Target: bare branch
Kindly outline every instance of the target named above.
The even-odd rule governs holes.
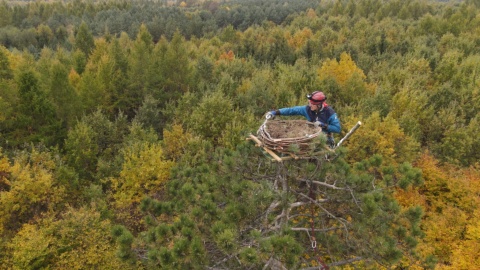
[[[347,223],[347,221],[341,218],[337,217],[331,213],[326,209],[319,203],[318,204],[317,200],[314,200],[304,194],[300,193],[299,194],[299,195],[307,199],[314,204],[323,210],[327,215],[336,220],[340,222],[343,226],[346,232],[347,230],[348,232],[347,225],[344,223]]]
[[[262,269],[262,270],[266,270],[273,258],[271,256],[269,259]]]
[[[268,268],[270,265],[271,267],[269,268],[274,269],[283,270],[287,270],[283,264],[278,260],[272,257],[270,257],[270,258],[262,269],[263,270],[269,269]]]
[[[305,179],[299,178],[296,179],[299,181],[311,183],[318,185],[324,186],[332,189],[339,190],[348,190],[345,188],[336,187],[335,185],[328,184],[324,182],[317,181]]]
[[[309,204],[305,202],[294,202],[296,203],[292,203],[289,205],[291,209],[297,207]]]
[[[265,224],[267,223],[268,217],[269,214],[274,211],[274,209],[280,205],[281,203],[278,201],[273,201],[270,205],[268,209],[266,211],[264,215]]]
[[[354,201],[357,206],[360,210],[361,211],[363,212],[362,208],[360,207],[359,202],[356,198],[354,194],[352,189],[349,188],[349,190]]]
[[[314,228],[314,231],[317,232],[326,232],[339,229],[338,227],[331,227],[333,228],[322,229]],[[308,232],[312,231],[312,228],[308,228],[292,227],[294,228],[290,228],[290,230],[295,231],[304,231]]]

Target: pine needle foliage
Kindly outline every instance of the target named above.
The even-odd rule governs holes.
[[[409,166],[382,169],[382,158],[378,155],[352,168],[340,156],[333,162],[326,162],[322,156],[309,162],[292,161],[281,164],[268,162],[247,143],[234,151],[219,148],[203,164],[193,165],[186,162],[178,162],[168,183],[166,197],[161,201],[150,198],[144,199],[140,205],[146,219],[147,229],[134,240],[146,247],[149,257],[142,262],[147,266],[155,266],[169,269],[178,267],[195,269],[200,266],[219,267],[232,269],[257,268],[272,264],[279,264],[289,269],[318,266],[320,261],[305,258],[320,258],[328,263],[345,264],[352,258],[374,265],[394,264],[416,246],[419,237],[418,224],[422,216],[422,210],[418,208],[402,210],[391,195],[396,183],[381,180],[389,175],[395,179],[403,176],[406,186],[420,183],[418,171]],[[312,250],[311,225],[315,227],[317,254]]]

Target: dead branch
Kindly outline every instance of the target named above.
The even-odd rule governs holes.
[[[343,188],[341,188],[334,185],[328,184],[324,182],[317,181],[304,179],[298,178],[297,180],[299,181],[306,182],[314,184],[319,185],[333,189],[338,190],[347,190],[349,189]]]

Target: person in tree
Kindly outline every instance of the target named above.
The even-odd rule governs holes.
[[[308,121],[313,122],[316,126],[320,126],[322,130],[327,136],[327,142],[331,148],[335,147],[335,142],[333,137],[333,133],[340,133],[341,129],[340,121],[334,109],[325,102],[327,98],[323,92],[317,91],[307,95],[308,105],[283,108],[267,112],[266,119],[273,119],[279,115],[293,116],[294,115],[303,115]]]

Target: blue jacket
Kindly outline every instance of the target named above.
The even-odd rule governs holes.
[[[331,133],[340,133],[341,129],[341,125],[336,113],[331,107],[327,105],[321,110],[317,112],[310,109],[310,106],[306,105],[304,106],[298,106],[280,109],[276,111],[276,115],[287,115],[285,116],[301,115],[305,117],[308,121],[313,122],[319,121],[328,125],[326,132]]]

